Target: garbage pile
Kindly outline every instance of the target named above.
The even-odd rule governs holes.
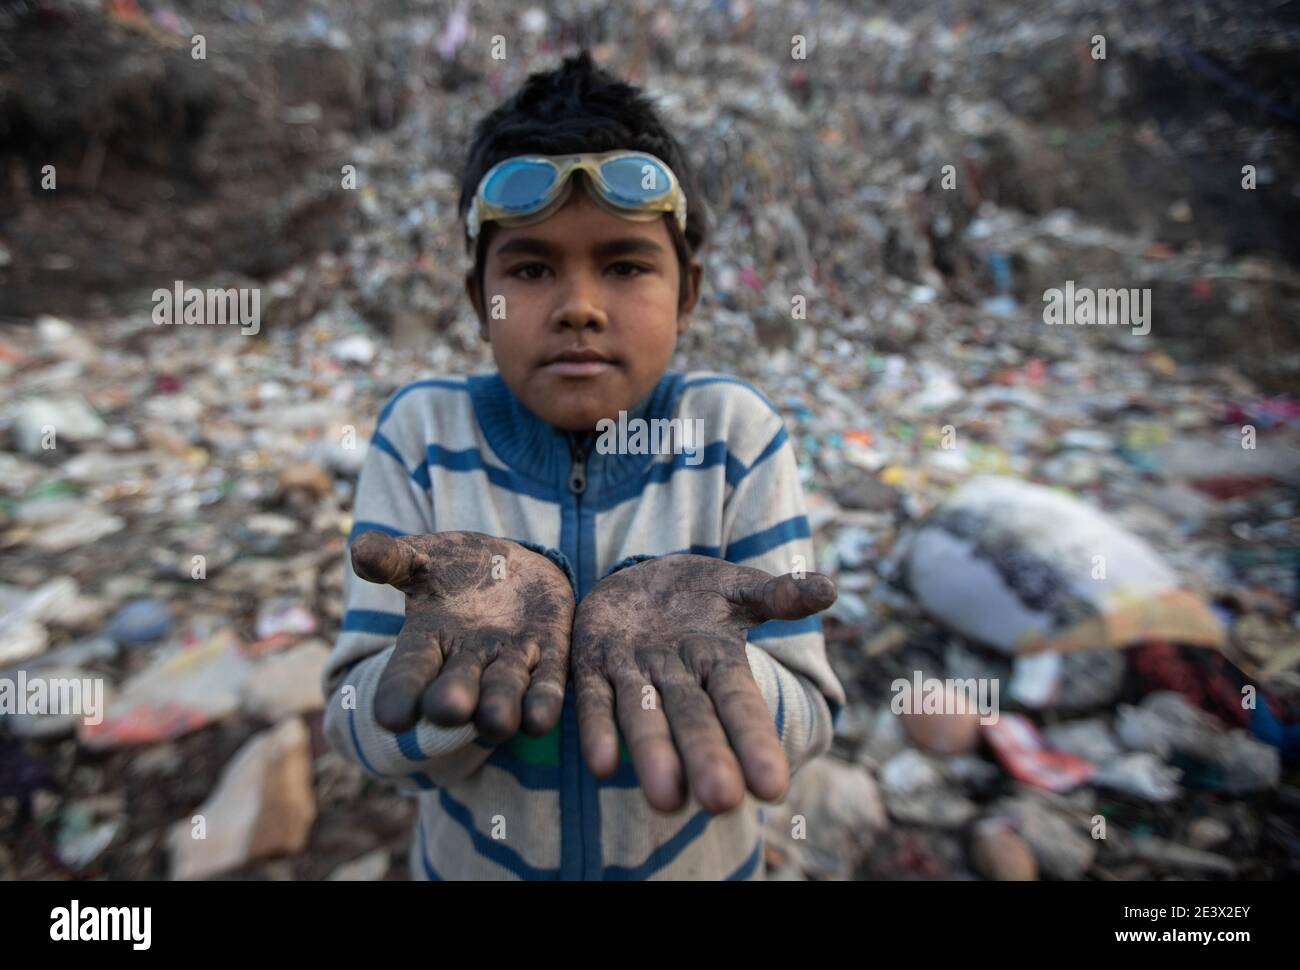
[[[57,204],[63,228],[43,240],[41,266],[27,266],[22,236],[46,210],[20,199],[21,219],[0,230],[0,273],[21,281],[26,314],[0,331],[0,678],[19,674],[103,690],[102,718],[0,715],[0,878],[404,878],[412,805],[327,749],[320,728],[319,672],[338,628],[352,491],[381,402],[409,380],[492,368],[462,291],[463,247],[455,213],[460,156],[473,121],[529,74],[583,41],[601,62],[655,91],[699,167],[714,227],[701,306],[672,366],[734,373],[758,385],[782,413],[798,454],[820,568],[841,591],[825,622],[829,653],[849,695],[831,755],[802,770],[786,803],[767,811],[772,878],[1284,878],[1300,866],[1300,793],[1290,732],[1300,700],[1300,418],[1296,264],[1269,240],[1294,203],[1296,147],[1258,115],[1192,117],[1148,83],[1171,38],[1260,72],[1295,35],[1234,22],[1216,31],[1147,3],[1106,10],[1107,61],[1088,57],[1097,17],[1066,0],[1033,12],[1002,3],[933,13],[904,7],[867,17],[836,4],[633,2],[606,9],[575,0],[543,6],[379,4],[364,25],[341,4],[238,3],[208,13],[199,7],[68,4],[70,31],[108,17],[111,46],[167,45],[158,34],[262,37],[282,80],[303,74],[294,49],[345,51],[353,100],[318,104],[308,84],[257,93],[274,129],[302,150],[220,191],[299,229],[272,256],[243,262],[237,240],[154,267],[123,254],[114,280],[77,276],[85,305],[66,303],[48,253],[109,237],[78,237],[90,188]],[[195,267],[185,283],[259,286],[262,329],[156,326],[149,293],[174,282],[173,266]],[[1071,285],[1151,289],[1151,326],[1048,326],[1042,293]],[[998,718],[925,713],[926,683],[966,679],[998,688]],[[1198,180],[1227,135],[1256,161],[1260,196],[1246,195],[1236,154],[1216,170],[1243,199],[1230,215]],[[253,136],[235,140],[227,104],[207,165],[277,150]],[[284,181],[310,170],[334,179],[298,221]],[[104,179],[130,185],[128,160],[108,152]],[[1123,170],[1165,176],[1158,192],[1122,180]],[[1263,244],[1242,247],[1234,220],[1254,220]],[[134,241],[170,210],[149,202]],[[508,41],[504,61],[484,54],[496,34]],[[791,58],[792,34],[810,40],[806,59]],[[343,164],[356,166],[355,189],[333,178]],[[1047,510],[1045,523],[1023,514],[1031,496]],[[1099,184],[1124,204],[1098,202]]]

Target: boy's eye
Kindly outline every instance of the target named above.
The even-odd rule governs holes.
[[[647,268],[639,264],[623,261],[611,264],[610,269],[615,275],[628,277],[635,276],[648,271]]]
[[[509,275],[528,280],[538,280],[547,269],[546,265],[539,262],[522,264],[511,269]]]

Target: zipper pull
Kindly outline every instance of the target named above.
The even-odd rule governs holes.
[[[574,453],[569,482],[569,490],[576,495],[580,495],[585,491],[586,481],[585,461],[586,453],[584,445],[578,444]]]

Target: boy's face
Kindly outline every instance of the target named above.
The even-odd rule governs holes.
[[[556,427],[577,431],[592,430],[601,418],[615,418],[620,410],[628,410],[650,392],[669,365],[678,335],[686,331],[698,294],[702,265],[692,260],[684,298],[679,309],[679,265],[665,220],[637,222],[621,218],[594,204],[580,179],[564,206],[542,222],[515,228],[497,227],[485,255],[482,301],[471,272],[465,282],[485,339],[489,340],[498,370],[512,392],[533,412]],[[573,350],[595,351],[604,361],[576,362],[555,359]]]

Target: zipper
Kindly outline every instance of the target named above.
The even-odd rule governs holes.
[[[572,465],[568,484],[570,492],[576,496],[580,496],[586,489],[586,470],[585,466],[586,454],[586,442],[577,443],[575,435],[575,443],[572,450]]]
[[[577,433],[570,432],[571,467],[568,488],[573,497],[575,543],[571,560],[577,585],[580,591],[582,582],[582,553],[583,545],[581,501],[587,485],[586,462],[587,455],[585,434],[580,441]],[[578,781],[574,808],[577,816],[578,843],[577,850],[576,879],[585,881],[588,856],[584,814],[584,802],[586,795],[586,781],[582,764],[581,748],[576,727],[576,712],[575,721],[571,731],[571,747],[564,752],[564,757],[570,758],[577,767]]]

